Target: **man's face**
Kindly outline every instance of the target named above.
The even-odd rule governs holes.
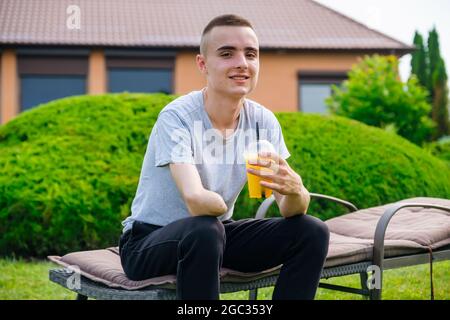
[[[226,26],[219,26],[212,29],[207,36],[208,38],[206,48],[205,56],[197,55],[197,63],[202,73],[206,75],[208,87],[225,95],[240,97],[247,95],[254,89],[257,83],[259,71],[259,44],[255,33],[250,27]]]

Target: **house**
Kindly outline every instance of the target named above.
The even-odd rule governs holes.
[[[1,0],[0,5],[0,122],[5,123],[21,112],[44,102],[71,95],[126,91],[135,92],[162,92],[182,94],[201,88],[206,84],[195,63],[202,30],[213,17],[227,13],[234,13],[251,20],[260,41],[260,76],[257,89],[249,96],[274,111],[325,112],[324,98],[330,94],[331,84],[337,84],[346,78],[346,73],[359,58],[367,54],[393,54],[399,57],[412,52],[415,48],[387,36],[311,0],[227,0],[126,0]]]

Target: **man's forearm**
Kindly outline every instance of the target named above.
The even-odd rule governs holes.
[[[306,214],[309,204],[310,200],[310,196],[308,191],[303,185],[300,192],[301,193],[294,195],[283,195],[283,198],[281,199],[279,207],[281,215],[286,218],[289,217],[300,214]]]
[[[206,189],[202,189],[201,191],[193,196],[187,201],[187,205],[191,215],[195,216],[206,215],[215,216],[219,216],[227,212],[228,209],[222,197],[218,194],[212,191]]]

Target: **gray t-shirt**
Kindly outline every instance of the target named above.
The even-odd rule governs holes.
[[[258,122],[260,138],[267,140],[273,144],[275,151],[285,159],[290,156],[285,144],[279,123],[271,111],[252,100],[246,99],[240,112],[237,129],[225,139],[218,130],[214,129],[204,106],[202,91],[194,91],[176,99],[163,108],[151,132],[135,197],[131,208],[132,214],[122,222],[124,232],[130,229],[133,221],[138,221],[163,226],[182,218],[191,216],[171,175],[169,163],[189,163],[195,165],[199,173],[204,188],[215,192],[222,196],[228,208],[227,212],[218,218],[223,221],[232,218],[235,201],[247,181],[244,152],[248,146],[256,141],[256,122]]]

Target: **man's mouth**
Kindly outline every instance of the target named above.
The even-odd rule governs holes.
[[[228,78],[231,78],[229,79],[238,80],[245,80],[249,79],[249,76],[232,76]]]

